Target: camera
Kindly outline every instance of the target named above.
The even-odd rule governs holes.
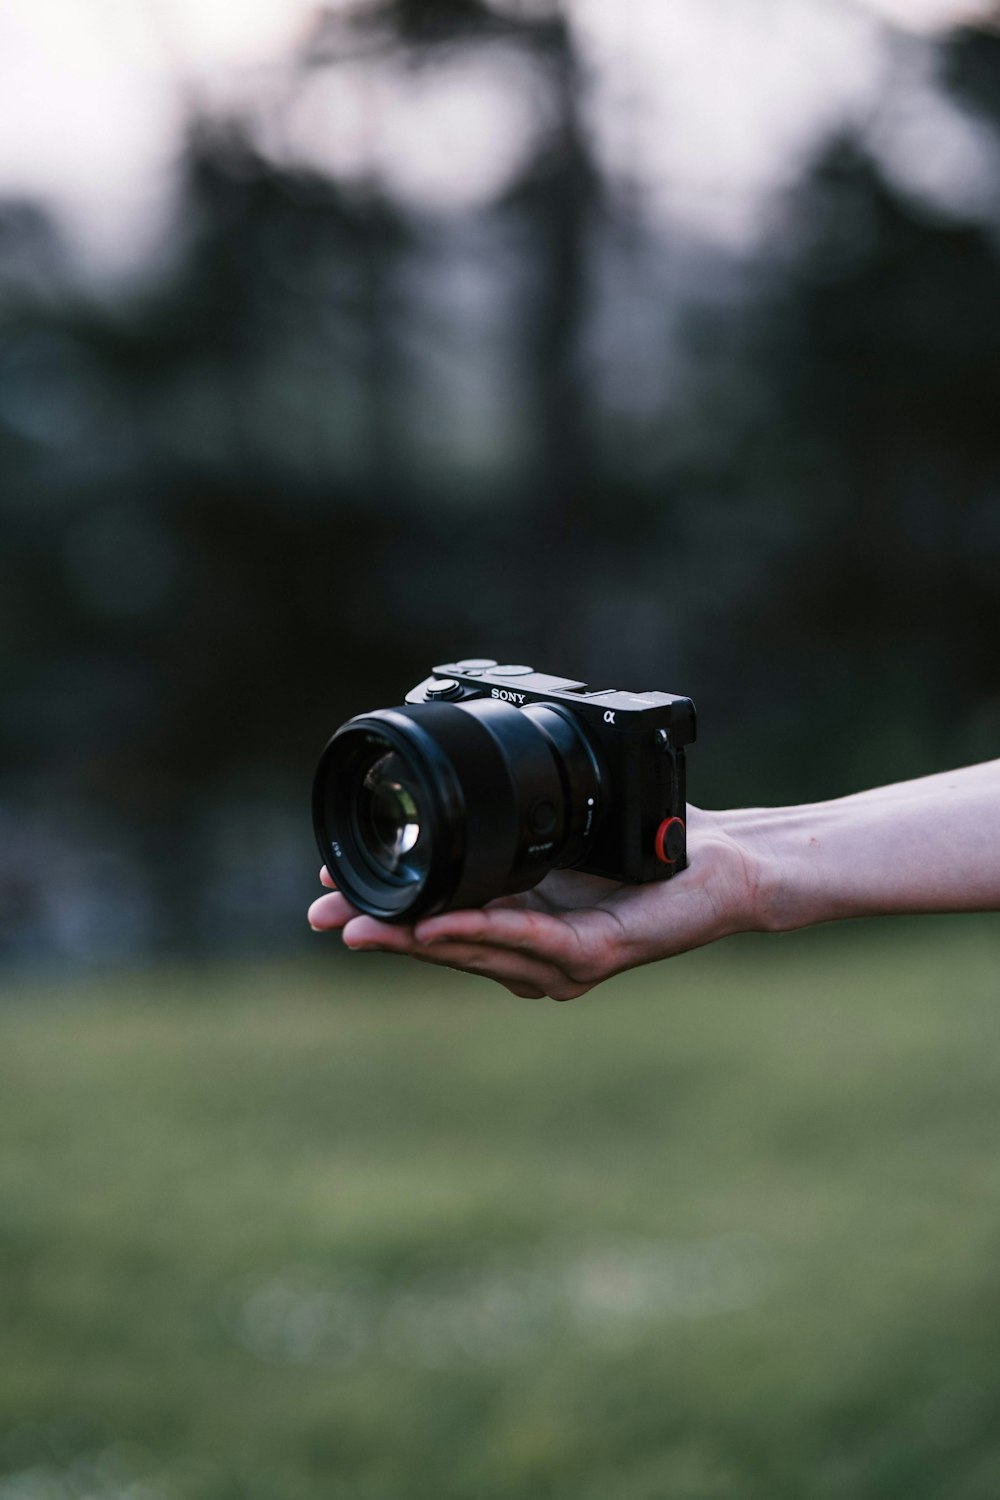
[[[696,738],[695,707],[689,698],[658,691],[632,692],[598,688],[517,665],[474,657],[441,666],[406,695],[404,704],[358,715],[339,728],[323,750],[312,789],[314,826],[321,854],[338,888],[358,909],[389,922],[407,922],[445,910],[481,906],[491,899],[530,889],[554,868],[570,868],[622,882],[639,883],[667,879],[686,868],[685,747]]]

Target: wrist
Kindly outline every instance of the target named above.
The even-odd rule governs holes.
[[[794,930],[852,913],[835,911],[826,860],[826,841],[822,831],[830,823],[832,803],[782,807],[732,810],[718,815],[726,833],[739,847],[747,865],[749,900],[745,929],[775,933]]]

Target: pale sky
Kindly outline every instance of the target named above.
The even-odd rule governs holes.
[[[0,191],[39,197],[55,210],[67,233],[95,266],[118,269],[139,261],[169,223],[178,135],[190,100],[215,108],[250,108],[268,150],[349,176],[374,169],[403,200],[431,209],[461,211],[489,198],[515,173],[547,115],[544,90],[515,53],[498,48],[476,63],[441,60],[418,73],[390,64],[343,65],[317,74],[290,109],[277,111],[292,54],[315,10],[311,0],[5,0],[0,7]],[[988,5],[942,0],[646,0],[574,0],[570,12],[587,72],[587,116],[599,156],[608,168],[643,188],[654,212],[735,249],[752,245],[766,220],[768,205],[829,130],[844,122],[861,124],[884,163],[904,187],[958,217],[995,211],[985,202],[996,165],[982,134],[937,88],[918,38],[904,58],[888,44],[885,16],[915,32],[987,14]]]

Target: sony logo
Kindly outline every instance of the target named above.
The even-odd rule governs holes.
[[[525,700],[525,694],[505,689],[492,688],[491,696],[514,704],[523,704]]]

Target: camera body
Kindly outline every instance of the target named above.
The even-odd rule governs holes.
[[[473,907],[534,887],[553,869],[573,869],[619,882],[638,883],[666,880],[686,867],[685,747],[695,739],[695,709],[689,698],[658,691],[638,692],[591,688],[585,683],[490,659],[468,658],[437,666],[399,705],[358,715],[341,726],[323,750],[313,785],[313,818],[318,847],[340,891],[359,909],[387,921],[406,922],[444,910]]]
[[[434,667],[431,675],[406,694],[406,704],[487,699],[522,709],[542,703],[578,720],[599,764],[602,793],[592,828],[588,828],[584,858],[574,868],[622,882],[641,883],[668,878],[686,867],[686,782],[685,747],[696,739],[696,713],[692,699],[659,691],[635,693],[613,689],[595,689],[580,681],[553,676],[520,664],[500,664],[488,659],[469,659]],[[540,859],[550,854],[550,847],[540,834],[535,844]]]

